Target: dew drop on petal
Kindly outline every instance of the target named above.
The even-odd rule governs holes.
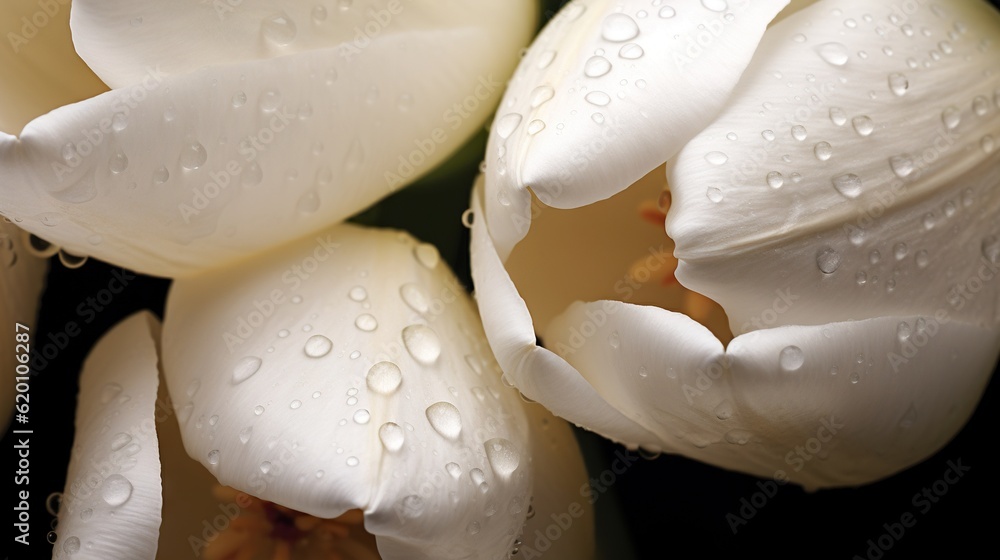
[[[353,421],[357,424],[363,425],[368,423],[371,418],[370,412],[365,409],[359,409],[354,413],[353,417]]]
[[[432,405],[426,409],[426,416],[433,429],[442,436],[448,439],[455,439],[460,435],[462,427],[461,415],[458,410],[453,404],[446,402],[439,402]]]
[[[831,274],[837,271],[842,261],[842,257],[837,251],[830,247],[826,247],[817,253],[816,262],[818,267],[821,272],[825,274]]]
[[[437,361],[442,349],[440,340],[436,332],[426,325],[417,324],[405,327],[402,333],[402,338],[405,346],[409,354],[418,362],[424,365],[430,365]]]
[[[402,448],[405,438],[405,431],[397,424],[392,422],[388,422],[379,427],[379,437],[383,445],[388,451],[393,452],[397,451]]]
[[[366,383],[369,389],[377,394],[388,395],[394,393],[398,388],[402,381],[402,373],[398,366],[392,362],[384,361],[374,364],[369,370],[366,377]]]
[[[333,344],[331,340],[323,335],[314,335],[307,340],[304,349],[305,354],[309,357],[314,358],[319,358],[328,354],[333,349]]]
[[[779,353],[779,362],[781,369],[787,372],[793,372],[799,370],[802,366],[804,362],[804,353],[798,346],[787,346]]]
[[[105,502],[114,508],[127,502],[132,495],[133,487],[130,481],[121,474],[116,473],[108,476],[104,481],[102,487],[102,497]]]
[[[418,285],[411,283],[405,283],[400,288],[400,295],[404,302],[413,310],[421,314],[427,313],[429,309],[429,305],[427,297],[422,289]]]
[[[628,15],[621,13],[612,13],[604,19],[601,30],[602,36],[605,40],[613,42],[622,42],[630,40],[636,37],[639,33],[639,28],[635,21]]]
[[[234,384],[239,384],[246,380],[258,372],[262,364],[262,360],[260,358],[252,356],[248,356],[241,359],[239,363],[234,367],[232,375],[232,380]]]
[[[488,461],[493,469],[494,473],[503,478],[507,478],[518,468],[520,461],[520,454],[513,444],[509,440],[502,438],[495,438],[485,442],[484,446],[487,456]]]

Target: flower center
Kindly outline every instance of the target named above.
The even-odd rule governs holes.
[[[223,531],[202,550],[202,560],[291,560],[301,558],[321,560],[374,560],[379,558],[373,536],[365,531],[363,525],[363,513],[359,510],[352,510],[335,519],[323,519],[253,497],[228,487],[216,486],[212,492],[218,499],[240,505],[241,511]]]

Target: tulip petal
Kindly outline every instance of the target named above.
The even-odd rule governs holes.
[[[506,555],[527,514],[509,509],[515,499],[527,503],[532,485],[527,421],[516,393],[503,388],[472,305],[431,245],[417,244],[405,234],[340,225],[314,239],[302,240],[234,267],[176,281],[168,299],[163,341],[166,379],[177,407],[186,449],[224,484],[301,512],[332,518],[352,509],[365,510],[365,528],[377,537],[384,558],[464,558],[476,551]]]
[[[417,9],[401,12],[399,26],[373,37],[364,49],[347,59],[332,47],[275,58],[238,62],[172,75],[147,65],[141,78],[127,86],[57,110],[30,123],[19,138],[0,134],[0,166],[6,179],[0,213],[23,220],[20,226],[75,253],[90,255],[153,275],[182,276],[225,264],[318,230],[351,215],[429,171],[477,131],[514,64],[516,48],[528,41],[534,17],[525,17],[530,0],[497,4],[489,11],[462,10],[468,18],[426,21]]]
[[[487,191],[485,202],[491,234],[504,261],[515,243],[525,236],[531,221],[529,186],[545,205],[569,209],[613,196],[672,156],[719,112],[740,77],[768,23],[789,1],[769,0],[758,2],[706,2],[650,8],[648,1],[579,0],[566,5],[533,43],[511,82],[492,129],[487,154]]]
[[[158,381],[156,337],[159,333],[159,322],[146,312],[134,315],[122,322],[100,340],[87,359],[81,374],[74,447],[67,475],[67,482],[59,512],[58,539],[54,544],[53,558],[96,559],[123,558],[152,560],[156,554],[162,502],[161,493],[159,451],[154,418]]]
[[[1000,75],[996,74],[1000,16],[988,3],[978,1],[912,5],[906,9],[856,0],[837,0],[806,7],[769,30],[724,113],[680,152],[668,174],[674,203],[667,221],[668,232],[677,244],[678,279],[687,286],[723,304],[737,333],[777,325],[826,323],[884,316],[930,315],[944,308],[961,320],[990,326],[1000,320],[1000,298],[995,280],[1000,259],[1000,149]],[[794,300],[794,305],[774,308],[781,298]]]
[[[936,317],[889,317],[816,326],[791,326],[757,331],[735,338],[724,355],[707,342],[707,332],[688,318],[659,309],[609,302],[572,305],[546,332],[547,341],[619,408],[660,435],[663,450],[763,477],[784,478],[810,488],[857,485],[887,477],[931,455],[953,437],[971,415],[992,372],[1000,346],[997,330],[951,321],[946,313]],[[605,310],[607,319],[583,345],[573,346],[573,331],[600,309]],[[586,410],[566,419],[586,423]]]
[[[505,269],[483,220],[473,222],[471,250],[472,270],[479,310],[487,337],[499,364],[515,386],[530,399],[540,402],[555,414],[612,439],[633,444],[653,444],[658,437],[620,411],[566,361],[547,349],[536,345],[535,329],[527,307]],[[472,207],[477,215],[483,216],[481,200],[482,179],[474,192]],[[579,417],[582,411],[586,411],[586,420],[582,421]]]
[[[107,86],[94,74],[73,50],[68,25],[70,10],[67,2],[39,2],[35,0],[7,0],[0,4],[0,21],[5,22],[4,37],[9,45],[0,50],[0,71],[4,77],[0,84],[0,130],[15,134],[34,118],[60,106],[91,97],[107,90]]]
[[[3,321],[2,334],[11,344],[0,347],[0,362],[8,364],[17,364],[16,354],[29,355],[27,349],[15,347],[17,333],[27,332],[32,339],[36,333],[16,327],[20,324],[32,329],[36,326],[36,315],[47,269],[47,261],[36,257],[29,253],[23,243],[22,232],[15,226],[0,219],[0,286],[0,321]],[[10,420],[10,413],[13,407],[15,386],[12,382],[0,385],[0,430],[5,432]]]

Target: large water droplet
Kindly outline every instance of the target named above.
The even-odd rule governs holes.
[[[707,162],[713,165],[721,165],[725,164],[728,160],[728,156],[724,153],[719,151],[708,152],[705,156]]]
[[[842,261],[842,258],[839,252],[830,247],[826,247],[817,253],[816,262],[818,267],[821,272],[825,274],[832,274],[838,269]]]
[[[711,11],[718,12],[722,12],[728,9],[728,4],[726,0],[701,0],[702,5],[707,9]]]
[[[804,362],[804,353],[798,346],[787,346],[779,353],[779,362],[781,369],[787,372],[793,372],[799,370],[802,366]]]
[[[407,326],[402,333],[402,339],[407,350],[416,361],[424,365],[430,365],[434,363],[440,355],[442,349],[440,340],[436,332],[428,326],[419,324]]]
[[[842,109],[838,107],[831,107],[829,114],[831,122],[837,126],[843,126],[847,121],[847,116],[846,112]]]
[[[863,115],[852,118],[852,124],[856,132],[861,136],[866,137],[872,134],[874,130],[874,123],[870,117]]]
[[[429,310],[429,305],[426,296],[423,291],[418,285],[411,283],[405,283],[400,288],[400,295],[404,302],[412,309],[418,313],[423,314]]]
[[[325,336],[321,335],[313,335],[306,342],[304,349],[305,354],[312,358],[319,358],[328,354],[333,349],[333,344],[331,340]]]
[[[905,95],[909,87],[909,81],[903,74],[897,73],[893,73],[888,76],[888,82],[890,90],[897,96],[901,96]]]
[[[239,363],[234,367],[232,375],[232,380],[234,384],[239,384],[252,376],[258,372],[261,366],[262,362],[260,358],[252,356],[248,356],[241,359]]]
[[[1000,237],[991,234],[983,239],[981,247],[981,251],[984,258],[991,263],[995,265],[1000,265]]]
[[[120,450],[130,443],[132,441],[132,437],[128,434],[123,432],[115,435],[111,442],[111,450],[116,451]]]
[[[462,473],[461,467],[456,463],[450,462],[445,465],[446,472],[454,479],[457,480],[461,477]]]
[[[610,72],[612,66],[610,62],[602,56],[592,56],[585,64],[584,72],[587,77],[595,78],[603,76]]]
[[[281,46],[289,45],[295,38],[297,34],[297,27],[294,21],[284,12],[280,12],[267,17],[263,20],[261,26],[261,31],[264,37],[275,44]]]
[[[106,503],[113,507],[119,506],[127,502],[132,495],[133,487],[130,481],[122,475],[116,473],[108,476],[103,482],[102,497]]]
[[[720,203],[724,199],[724,195],[721,189],[715,187],[711,187],[706,190],[706,195],[709,200],[714,203]]]
[[[814,154],[817,159],[821,161],[825,161],[829,160],[832,156],[832,147],[830,143],[824,141],[817,143],[814,147]]]
[[[440,261],[440,254],[435,246],[427,243],[421,243],[414,248],[414,257],[426,268],[432,270],[437,267]]]
[[[531,107],[535,109],[553,98],[555,93],[554,89],[550,86],[546,85],[542,85],[533,90],[530,96]]]
[[[117,383],[111,382],[106,384],[105,384],[101,391],[100,398],[101,404],[108,404],[122,392],[122,386]]]
[[[80,551],[81,547],[81,543],[79,538],[75,536],[67,538],[63,545],[63,549],[67,554],[71,555],[75,554]]]
[[[376,330],[378,326],[378,321],[373,315],[365,313],[358,316],[355,321],[355,326],[360,330],[366,332],[371,332]]]
[[[857,197],[862,193],[863,185],[862,180],[855,174],[849,173],[832,178],[832,184],[839,193],[844,196],[852,199]]]
[[[354,413],[353,417],[353,421],[358,424],[363,425],[368,423],[371,419],[371,415],[369,411],[365,409],[359,409]]]
[[[496,120],[495,128],[497,135],[502,139],[508,139],[522,121],[522,116],[517,113],[510,113]]]
[[[585,96],[585,100],[590,103],[594,105],[600,106],[604,106],[608,105],[611,101],[611,97],[607,94],[601,91],[591,91]]]
[[[614,13],[607,16],[604,20],[602,26],[602,37],[606,40],[613,42],[622,42],[630,40],[636,37],[639,33],[639,28],[635,21],[628,15],[621,13]]]
[[[782,174],[776,171],[771,171],[773,172],[768,173],[766,177],[767,184],[773,189],[777,189],[783,186],[784,182],[784,178]]]
[[[318,191],[315,189],[307,189],[301,196],[297,202],[296,208],[299,213],[307,215],[315,213],[320,208],[321,200]]]
[[[801,125],[794,125],[791,129],[791,134],[794,139],[800,141],[804,141],[807,137],[807,131],[805,127]]]
[[[128,158],[124,152],[119,150],[109,158],[108,165],[110,171],[115,174],[119,174],[125,171],[128,167],[129,162]]]
[[[387,422],[380,427],[379,432],[379,437],[383,445],[388,451],[393,452],[397,451],[402,448],[405,438],[405,432],[398,424],[391,422]]]
[[[388,395],[396,391],[400,385],[402,380],[401,369],[393,362],[384,361],[374,364],[369,370],[366,377],[366,382],[369,389],[374,392],[379,394]]]
[[[907,154],[903,154],[890,157],[889,162],[891,169],[896,176],[900,178],[905,178],[912,174],[915,170],[915,166],[912,158]]]
[[[513,443],[506,439],[502,438],[497,438],[486,441],[484,445],[489,463],[493,469],[494,473],[503,478],[507,478],[518,468],[520,461],[520,455]]]
[[[948,130],[953,130],[958,127],[961,122],[961,112],[955,106],[951,106],[942,111],[942,122]]]
[[[442,436],[448,439],[455,439],[460,435],[462,427],[461,416],[458,410],[453,404],[446,402],[439,402],[432,405],[426,409],[426,416],[433,429]]]
[[[206,163],[208,156],[207,152],[203,145],[198,142],[191,142],[182,149],[180,156],[180,163],[183,168],[189,170],[195,170],[200,168]]]
[[[635,60],[640,58],[644,55],[644,51],[641,46],[635,43],[629,43],[622,46],[619,52],[619,57],[628,60]]]
[[[829,42],[821,45],[817,47],[817,52],[822,59],[828,63],[835,66],[843,66],[849,61],[849,51],[845,45],[837,42]]]

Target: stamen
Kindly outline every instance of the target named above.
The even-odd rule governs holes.
[[[292,560],[296,558],[307,558],[319,560],[349,560],[378,558],[373,537],[363,530],[364,512],[352,510],[335,519],[323,519],[247,495],[228,487],[216,486],[212,491],[214,496],[223,501],[239,504],[242,509],[225,529],[202,550],[203,560]]]

